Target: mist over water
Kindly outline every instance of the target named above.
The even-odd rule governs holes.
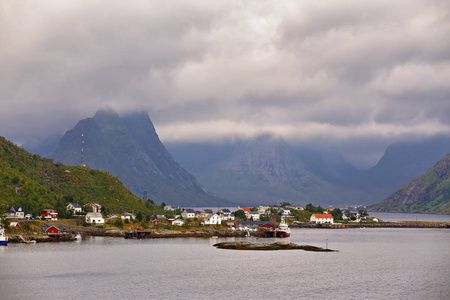
[[[245,298],[268,299],[280,298],[285,299],[363,299],[367,298],[382,299],[447,299],[449,292],[448,279],[450,275],[450,230],[440,229],[294,229],[289,240],[299,244],[307,244],[339,250],[339,252],[329,253],[298,251],[240,251],[216,249],[213,244],[222,241],[230,241],[234,239],[199,239],[191,238],[181,239],[127,240],[121,238],[87,237],[80,242],[26,245],[16,244],[0,248],[0,288],[3,299],[16,299],[33,298],[40,295],[53,299],[129,299],[133,298],[144,299],[240,299]],[[274,242],[280,239],[250,239],[255,242]]]

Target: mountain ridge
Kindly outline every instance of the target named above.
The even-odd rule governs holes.
[[[378,211],[403,212],[418,212],[437,213],[450,214],[450,152],[448,154],[422,175],[414,179],[399,189],[385,200],[371,207],[371,210]]]
[[[137,195],[142,195],[146,190],[149,197],[158,202],[169,202],[174,205],[182,205],[215,206],[222,203],[229,205],[231,202],[218,198],[201,186],[195,177],[180,166],[172,157],[161,142],[147,113],[141,112],[135,112],[121,116],[112,110],[99,110],[93,117],[82,120],[62,137],[59,144],[51,155],[54,159],[70,165],[80,165],[80,159],[81,140],[81,134],[83,134],[84,142],[84,163],[90,167],[106,171],[120,178],[129,189]]]

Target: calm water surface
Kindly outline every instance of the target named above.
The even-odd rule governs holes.
[[[89,237],[80,242],[25,245],[15,244],[0,248],[0,299],[32,299],[36,298],[61,299],[266,299],[450,299],[450,230],[440,229],[372,229],[293,229],[290,241],[298,243],[332,248],[340,251],[332,253],[308,252],[299,250],[287,251],[241,251],[217,249],[211,245],[219,241],[229,241],[233,239],[194,239],[127,240],[119,238]],[[251,238],[247,240],[258,242],[273,242],[278,239],[257,239]]]

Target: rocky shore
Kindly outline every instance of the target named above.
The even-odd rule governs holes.
[[[219,243],[212,245],[220,249],[246,250],[257,250],[259,251],[264,250],[268,251],[273,250],[300,250],[322,252],[337,252],[337,250],[327,249],[309,245],[300,245],[290,242],[286,241],[282,241],[273,243],[253,243],[245,241],[237,241],[233,242],[225,242]]]

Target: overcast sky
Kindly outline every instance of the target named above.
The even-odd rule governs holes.
[[[312,140],[348,144],[385,145],[393,141],[450,132],[450,2],[437,0],[315,1],[126,1],[2,0],[0,6],[0,134],[19,144],[71,129],[79,120],[93,116],[99,108],[109,106],[120,111],[147,110],[162,141],[205,141],[248,136],[263,132],[274,132],[292,143],[305,143]]]

